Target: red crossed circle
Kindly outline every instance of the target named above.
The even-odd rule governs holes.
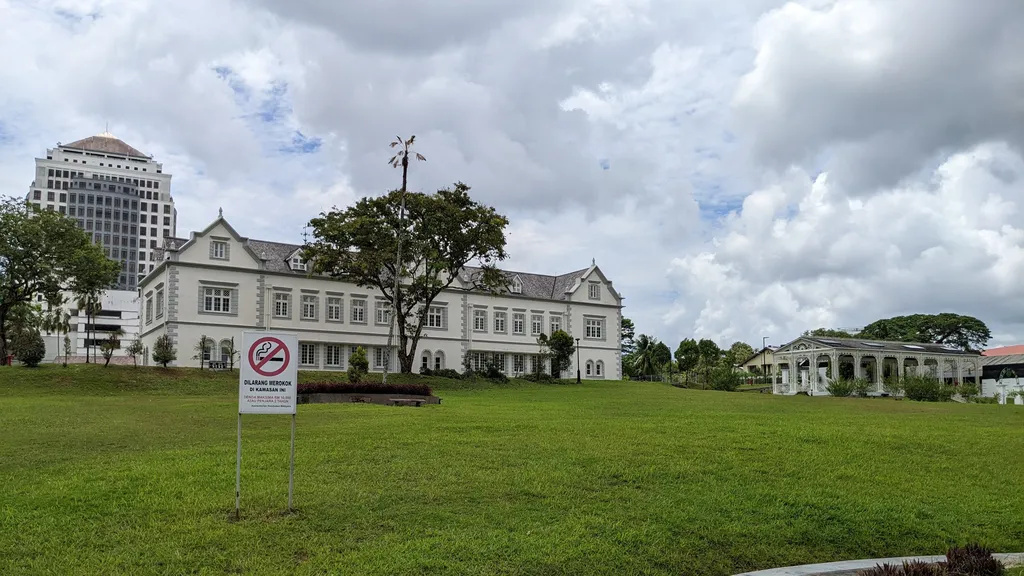
[[[277,376],[287,369],[290,362],[290,353],[282,340],[272,337],[263,337],[255,341],[248,352],[248,360],[253,370],[258,374],[262,376],[269,377]],[[281,352],[283,352],[283,360],[280,367],[275,370],[264,370],[263,367]],[[255,357],[255,354],[262,345],[269,342],[271,345],[271,351],[258,361]]]

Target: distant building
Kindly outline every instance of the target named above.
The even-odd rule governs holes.
[[[300,370],[345,370],[351,353],[360,346],[366,350],[371,371],[397,370],[399,365],[386,346],[390,315],[389,303],[379,291],[320,275],[309,275],[299,245],[252,240],[241,236],[221,217],[200,232],[194,232],[188,240],[170,238],[155,270],[146,276],[139,287],[143,299],[142,342],[150,352],[158,336],[169,335],[177,351],[177,366],[199,366],[193,351],[202,334],[212,339],[212,345],[202,353],[204,360],[228,360],[232,337],[236,347],[242,347],[242,331],[271,329],[298,334]],[[506,271],[508,290],[493,294],[471,289],[473,268],[464,269],[451,287],[441,293],[427,310],[424,334],[415,353],[415,372],[423,368],[463,370],[464,364],[481,371],[490,361],[509,376],[551,369],[538,354],[537,336],[563,330],[579,340],[580,375],[588,379],[620,379],[620,333],[622,298],[594,262],[588,267],[557,276]],[[576,354],[572,365],[565,377],[576,376]]]
[[[100,344],[119,328],[124,334],[120,337],[121,349],[115,352],[115,356],[121,357],[125,355],[123,350],[132,341],[139,337],[140,329],[140,299],[137,291],[121,290],[108,290],[102,294],[99,301],[100,309],[93,318],[87,318],[83,310],[80,310],[73,294],[69,293],[62,294],[69,299],[65,307],[70,313],[70,348],[68,354],[70,362],[84,362],[88,346],[92,346],[89,355],[100,358]],[[45,362],[60,362],[60,358],[65,354],[63,336],[55,333],[43,333],[46,346]],[[36,302],[46,309],[46,302]]]
[[[122,348],[139,334],[139,309],[138,284],[158,263],[156,256],[165,238],[175,237],[177,214],[171,192],[171,174],[164,173],[162,164],[109,133],[104,133],[47,149],[45,158],[35,158],[35,176],[26,198],[38,209],[57,211],[75,219],[80,227],[100,246],[107,257],[120,263],[121,271],[114,286],[101,296],[101,312],[88,327],[86,317],[79,310],[73,294],[64,294],[70,300],[66,308],[72,312],[72,356],[80,355],[84,361],[87,339],[98,342],[107,338],[112,331],[120,327],[124,332]],[[44,335],[47,345],[47,361],[56,358],[56,335]]]
[[[843,375],[855,378],[865,378],[873,384],[873,394],[884,394],[883,383],[886,378],[898,378],[908,374],[929,374],[947,381],[962,382],[970,378],[980,385],[981,371],[981,355],[975,352],[968,352],[938,344],[894,342],[860,339],[832,338],[802,336],[773,352],[779,378],[772,391],[777,394],[794,394],[802,392],[812,395],[828,395],[827,386],[829,379]]]
[[[75,218],[80,228],[86,231],[110,258],[121,263],[122,271],[113,289],[135,291],[141,279],[156,266],[154,251],[161,247],[163,238],[176,236],[176,212],[171,194],[171,175],[164,173],[162,164],[108,133],[104,133],[46,150],[46,158],[36,158],[35,176],[26,199],[41,210],[54,210]]]
[[[1014,345],[990,349],[982,352],[982,396],[995,397],[1000,391],[1000,384],[1007,393],[1019,391],[1024,391],[1024,345]]]
[[[737,366],[741,371],[753,374],[771,374],[775,373],[775,364],[773,352],[778,349],[778,346],[768,346],[756,352],[748,358],[742,360]]]

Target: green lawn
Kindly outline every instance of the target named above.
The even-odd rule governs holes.
[[[465,385],[437,389],[444,404],[413,409],[367,405],[301,405],[296,456],[296,514],[286,515],[289,424],[288,416],[247,416],[244,423],[242,522],[233,522],[237,376],[182,370],[50,366],[38,369],[0,368],[0,574],[725,574],[775,566],[868,557],[944,553],[947,544],[977,539],[1001,552],[1024,551],[1024,409],[1015,406],[912,403],[908,401],[794,397],[685,390],[658,383]]]

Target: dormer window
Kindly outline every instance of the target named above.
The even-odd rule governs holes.
[[[210,255],[212,259],[216,259],[223,260],[227,259],[228,246],[227,242],[215,240],[211,242],[211,253]]]
[[[522,283],[520,278],[517,275],[513,280],[510,289],[511,293],[518,294],[522,294]]]
[[[292,270],[299,271],[307,271],[307,265],[305,261],[298,255],[296,255],[291,258],[290,262],[290,266]]]

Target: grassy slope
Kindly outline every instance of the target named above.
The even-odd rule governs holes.
[[[727,574],[749,569],[831,560],[944,552],[947,543],[977,539],[1001,551],[1024,551],[1024,421],[1024,410],[1010,406],[942,404],[701,392],[648,383],[486,386],[481,389],[438,389],[443,405],[418,408],[347,405],[302,406],[298,418],[295,515],[282,515],[287,495],[288,416],[250,416],[244,421],[243,521],[229,521],[233,505],[237,376],[184,371],[47,367],[0,369],[0,573],[91,573],[626,574]]]

